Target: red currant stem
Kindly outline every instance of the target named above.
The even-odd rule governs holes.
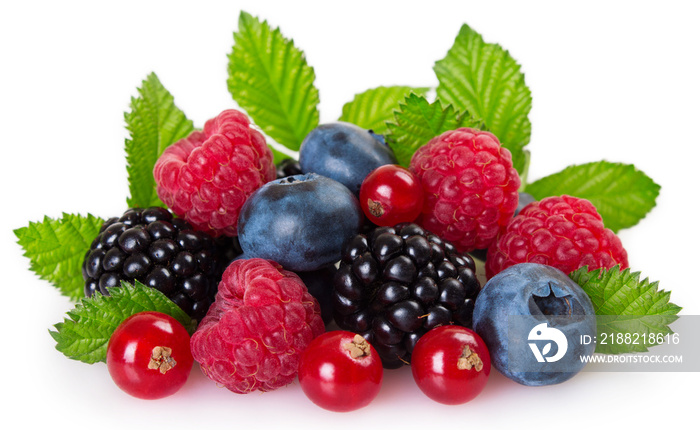
[[[159,370],[161,374],[164,374],[171,369],[174,368],[177,363],[171,355],[172,353],[172,349],[167,347],[161,346],[155,346],[152,351],[151,358],[148,364],[148,369]]]
[[[343,344],[343,349],[349,351],[351,358],[355,359],[361,357],[365,357],[370,356],[371,352],[369,343],[360,335],[356,334],[352,340],[352,341]]]
[[[368,198],[367,203],[368,209],[373,216],[378,218],[382,216],[385,212],[382,204],[378,201],[372,201],[374,200]]]
[[[410,362],[406,360],[397,354],[397,358],[405,364],[408,365],[410,365]]]
[[[463,370],[469,370],[473,368],[478,372],[482,370],[483,366],[483,362],[482,361],[476,352],[471,351],[468,345],[465,345],[461,355],[458,359],[457,365],[458,369]]]

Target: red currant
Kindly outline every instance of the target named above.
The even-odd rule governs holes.
[[[116,385],[125,392],[135,397],[145,399],[159,399],[173,394],[184,385],[190,373],[193,363],[193,359],[190,349],[190,337],[183,325],[170,316],[162,313],[149,311],[135,314],[124,320],[113,333],[108,343],[106,360],[109,373]]]
[[[362,183],[359,196],[362,209],[371,222],[380,226],[392,226],[402,222],[413,222],[420,213],[423,206],[423,190],[416,176],[406,168],[392,164],[381,166],[369,173]]]
[[[346,331],[337,330],[324,333],[313,340],[302,354],[300,360],[298,378],[303,391],[312,402],[325,409],[337,412],[353,411],[368,405],[377,395],[380,389],[383,377],[383,369],[380,357],[375,350],[362,336]]]
[[[466,403],[476,397],[484,388],[488,379],[491,368],[490,356],[484,341],[473,331],[464,327],[452,325],[435,327],[420,338],[414,348],[411,359],[411,366],[413,377],[421,391],[432,399],[440,403],[451,405]]]

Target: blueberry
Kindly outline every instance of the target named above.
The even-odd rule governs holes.
[[[311,173],[274,180],[264,185],[252,194],[241,209],[238,224],[238,237],[241,249],[247,258],[262,258],[276,261],[288,270],[297,271],[313,271],[340,261],[342,248],[361,230],[364,215],[356,198],[348,189],[338,182],[323,176]]]
[[[594,337],[596,333],[596,324],[593,306],[587,294],[563,272],[553,267],[532,263],[523,263],[512,266],[496,275],[487,282],[477,297],[473,313],[473,328],[487,343],[494,366],[507,377],[523,385],[534,386],[557,384],[570,379],[582,369],[585,364],[580,357],[591,355],[595,348],[594,343],[584,344],[579,340],[585,335]]]
[[[382,165],[389,164],[397,164],[397,160],[393,152],[381,136],[352,124],[340,122],[321,125],[310,132],[305,138],[300,147],[299,160],[301,170],[306,173],[312,172],[329,177],[345,185],[355,196],[359,196],[360,187],[365,177],[373,170]]]
[[[514,216],[518,214],[522,209],[530,203],[535,202],[536,200],[533,196],[528,193],[524,192],[519,192],[519,196],[518,203]]]

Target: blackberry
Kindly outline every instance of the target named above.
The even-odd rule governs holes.
[[[114,217],[105,221],[85,256],[82,267],[85,294],[88,298],[98,292],[108,296],[108,288],[121,286],[121,280],[131,283],[138,281],[163,293],[194,319],[202,320],[214,298],[226,262],[239,252],[229,238],[215,239],[203,232],[194,230],[188,222],[180,218],[175,218],[166,208],[153,207],[145,209],[135,208],[129,209],[120,217]]]
[[[381,358],[385,368],[397,368],[410,362],[411,353],[418,339],[429,330],[440,325],[455,324],[471,328],[475,299],[481,288],[475,273],[475,262],[469,255],[459,253],[452,244],[429,232],[414,223],[402,223],[392,227],[378,227],[366,233],[357,235],[350,240],[343,252],[343,256],[333,280],[334,296],[333,311],[336,324],[342,329],[361,334],[374,346]]]
[[[309,292],[319,303],[321,310],[321,315],[325,325],[329,325],[333,320],[333,293],[332,282],[337,269],[335,265],[331,265],[314,271],[300,271],[296,272],[300,277],[306,286]]]
[[[301,170],[300,164],[297,160],[290,158],[286,158],[276,165],[276,178],[281,179],[290,176],[298,175],[303,173]]]

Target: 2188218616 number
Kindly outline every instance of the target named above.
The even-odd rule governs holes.
[[[598,343],[605,345],[609,344],[642,345],[659,345],[664,343],[676,345],[680,343],[680,337],[679,333],[601,333],[599,336]]]

